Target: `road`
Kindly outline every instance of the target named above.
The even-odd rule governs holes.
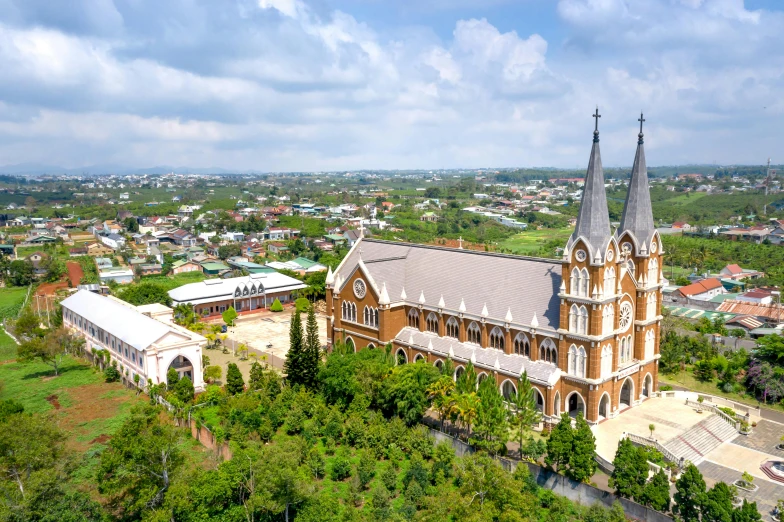
[[[771,409],[758,403],[758,406],[760,406],[761,417],[764,419],[773,421],[784,425],[784,412],[779,411]],[[674,384],[670,384],[673,390],[680,391],[691,391],[697,393],[705,393],[703,392],[697,392],[686,387]],[[753,403],[748,405],[753,406]],[[721,396],[717,395],[719,397]]]

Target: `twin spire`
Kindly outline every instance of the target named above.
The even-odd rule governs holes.
[[[599,144],[598,120],[601,116],[597,107],[596,112],[592,115],[595,119],[595,129],[593,135],[593,143],[586,174],[583,194],[575,229],[567,244],[569,252],[580,237],[589,244],[589,259],[594,262],[602,262],[612,235],[607,204]],[[641,113],[637,150],[626,200],[620,225],[615,234],[618,238],[625,232],[629,232],[637,242],[636,248],[646,250],[654,232],[654,227],[643,144],[642,126],[645,121]]]

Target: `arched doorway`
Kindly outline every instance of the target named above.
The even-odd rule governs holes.
[[[187,357],[180,355],[173,360],[169,366],[169,369],[173,368],[177,371],[179,380],[186,376],[193,382],[193,364]],[[167,371],[168,374],[168,368]]]
[[[544,414],[544,398],[542,394],[537,388],[533,388],[535,392],[536,400],[536,405],[537,409],[540,413]]]
[[[582,413],[585,417],[585,403],[581,395],[576,392],[572,392],[567,398],[566,402],[567,406],[567,411],[571,417],[576,417],[577,413]]]
[[[619,401],[621,410],[622,409],[632,406],[634,388],[633,381],[629,378],[627,378],[622,386]]]
[[[354,342],[352,338],[351,339],[350,337],[346,339],[345,344],[348,349],[352,352],[356,352],[356,347]]]
[[[487,378],[487,374],[483,372],[477,376],[477,389],[483,380]]]
[[[407,355],[404,349],[400,348],[396,353],[396,364],[399,365],[406,364],[408,361]]]
[[[611,408],[610,403],[610,396],[605,392],[600,399],[598,413],[600,419],[607,419]]]
[[[555,416],[560,416],[561,410],[561,399],[560,392],[556,392],[554,400],[553,409],[553,411]]]
[[[510,380],[506,380],[502,385],[501,390],[503,396],[505,400],[510,401],[517,392],[516,387]]]
[[[461,366],[459,366],[455,369],[454,373],[454,377],[455,383],[459,378],[465,371],[463,367]]]
[[[416,363],[421,360],[421,361],[425,361],[425,359],[423,355],[421,354],[417,354],[414,359],[414,363]]]
[[[644,380],[643,386],[642,395],[647,398],[651,397],[653,390],[653,382],[652,377],[650,373],[648,373]]]
[[[442,371],[443,367],[443,363],[440,359],[435,361],[434,366],[440,371]]]

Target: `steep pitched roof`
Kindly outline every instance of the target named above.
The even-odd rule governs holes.
[[[488,319],[503,323],[509,309],[517,325],[531,326],[535,315],[541,327],[556,330],[559,326],[559,290],[561,283],[561,263],[557,261],[433,246],[377,240],[364,238],[357,243],[335,273],[344,284],[361,261],[379,292],[384,283],[393,303],[400,302],[404,289],[407,302],[418,305],[420,296],[424,294],[427,306],[435,306],[443,296],[446,311],[457,314],[463,302],[466,315],[476,318],[482,317],[483,306],[488,308]]]
[[[638,242],[638,247],[642,250],[643,245],[649,245],[655,231],[649,189],[642,128],[643,117],[641,113],[640,121],[641,125],[638,137],[638,143],[632,170],[631,178],[619,229],[616,233],[616,236],[628,231]],[[649,246],[645,246],[645,250],[648,250]]]
[[[722,287],[721,280],[714,278],[708,278],[710,279],[705,279],[680,288],[678,290],[682,295],[687,296],[699,295],[700,294],[705,293],[711,290],[717,289]]]
[[[590,257],[592,262],[598,251],[602,256],[611,238],[611,232],[599,144],[598,117],[597,109],[597,124],[594,133],[593,143],[585,179],[585,184],[575,229],[567,244],[569,250],[580,237],[585,238],[591,250]]]

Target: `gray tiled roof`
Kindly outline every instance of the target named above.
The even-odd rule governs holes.
[[[646,162],[643,143],[643,135],[641,131],[639,138],[626,200],[620,226],[617,232],[618,237],[625,231],[629,231],[638,242],[637,248],[646,245],[646,249],[650,249],[650,241],[655,230],[652,211],[648,181]]]
[[[406,302],[416,305],[423,293],[425,297],[425,305],[435,309],[443,295],[445,311],[456,314],[463,299],[466,316],[480,317],[485,304],[488,312],[487,320],[504,323],[508,311],[511,311],[513,325],[531,326],[535,314],[539,327],[556,330],[559,326],[559,301],[557,296],[561,283],[561,261],[480,252],[458,249],[384,241],[364,238],[358,242],[336,272],[344,283],[361,260],[379,291],[384,283],[392,303],[400,302],[402,290],[406,292]]]
[[[478,372],[482,370],[494,371],[497,359],[500,367],[500,372],[519,377],[525,370],[529,379],[540,384],[553,384],[558,381],[561,372],[555,365],[541,361],[532,361],[528,357],[507,354],[500,350],[491,348],[483,348],[477,345],[462,343],[454,339],[440,337],[428,332],[420,332],[417,328],[405,327],[395,337],[396,341],[408,344],[413,338],[413,343],[417,348],[445,358],[450,356],[450,348],[452,353],[452,359],[457,362],[467,363],[474,357],[473,363]]]
[[[585,238],[589,244],[590,252],[590,259],[592,263],[598,251],[604,257],[604,252],[611,239],[611,232],[599,144],[598,131],[594,135],[594,139],[586,175],[584,188],[575,229],[567,244],[567,248],[571,250],[572,245],[581,237]]]

